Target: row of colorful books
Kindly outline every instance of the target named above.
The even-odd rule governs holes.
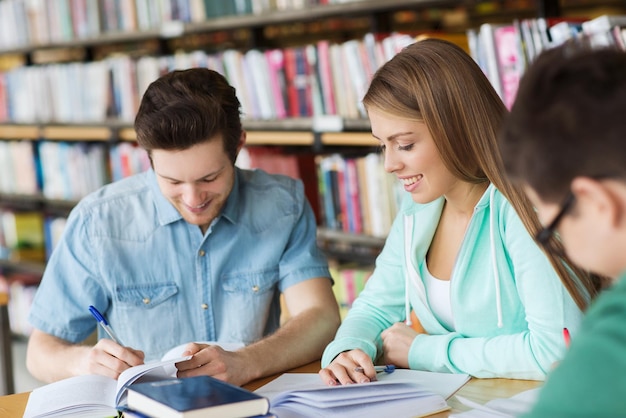
[[[245,52],[233,49],[210,53],[204,51],[180,52],[173,55],[133,57],[129,55],[115,55],[100,61],[26,66],[18,67],[0,74],[0,122],[37,123],[67,123],[104,121],[109,117],[131,122],[134,118],[142,95],[149,84],[163,74],[172,70],[196,67],[211,68],[223,74],[234,87],[241,102],[244,117],[251,119],[279,119],[320,115],[337,115],[349,118],[365,117],[360,101],[374,72],[402,48],[416,39],[412,36],[395,33],[383,36],[370,33],[361,38],[338,43],[324,39],[308,45],[264,50],[252,49]]]
[[[40,211],[5,209],[0,209],[0,258],[17,262],[28,261],[41,263],[46,261],[58,243],[66,224],[67,219],[63,216],[47,215]]]
[[[275,11],[299,9],[326,4],[343,2],[336,0],[278,0],[274,1],[260,0],[1,0],[0,5],[0,49],[7,49],[28,46],[46,45],[52,43],[94,38],[104,33],[145,31],[158,29],[167,34],[179,27],[171,23],[196,23],[227,16],[271,13]]]
[[[25,141],[0,141],[0,193],[7,194],[36,195],[41,194],[48,199],[76,201],[105,184],[146,170],[151,165],[146,152],[134,143],[122,142],[112,145],[103,143],[85,142]]]
[[[32,331],[32,327],[28,322],[28,316],[37,287],[37,285],[41,279],[41,275],[37,275],[20,273],[4,273],[0,268],[0,289],[9,295],[9,302],[8,306],[9,316],[9,322],[11,331],[13,335],[29,336]]]
[[[333,290],[336,299],[339,305],[341,317],[345,318],[355,299],[364,288],[367,281],[371,275],[374,269],[374,265],[362,265],[354,263],[342,264],[331,263],[330,271],[334,282]]]
[[[562,44],[569,40],[587,37],[593,46],[614,46],[626,50],[626,15],[602,15],[592,19],[565,17],[567,18],[541,18],[516,20],[508,24],[484,23],[477,29],[471,29],[467,32],[471,55],[481,67],[508,108],[512,106],[515,99],[519,82],[527,66],[543,51]]]
[[[371,152],[365,155],[343,155],[338,153],[317,155],[310,152],[287,152],[278,147],[254,146],[244,148],[240,154],[236,163],[239,167],[249,169],[262,169],[270,173],[287,175],[303,181],[307,197],[315,213],[319,225],[328,229],[354,234],[360,234],[376,237],[386,237],[397,212],[403,191],[401,183],[383,169],[383,155]]]
[[[339,154],[325,155],[315,155],[311,152],[301,153],[287,153],[277,148],[265,147],[248,147],[243,150],[236,164],[243,168],[261,168],[271,173],[288,175],[303,180],[308,197],[321,225],[331,229],[357,234],[386,237],[398,207],[401,191],[401,184],[383,170],[383,157],[377,153],[347,157]],[[105,184],[146,170],[151,166],[146,152],[134,143],[122,142],[113,145],[94,142],[34,141],[0,141],[0,194],[41,195],[47,199],[76,201]]]
[[[338,154],[316,157],[320,203],[320,209],[323,225],[330,229],[357,234],[362,234],[378,237],[386,237],[397,212],[402,194],[402,185],[391,175],[385,172],[383,168],[384,157],[377,153],[370,153],[365,156],[348,157]]]

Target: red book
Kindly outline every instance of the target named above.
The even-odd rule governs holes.
[[[290,117],[304,117],[311,116],[312,112],[312,105],[308,66],[305,47],[292,47],[285,49],[285,70],[287,85],[287,94],[289,106],[288,113]]]
[[[498,26],[494,30],[494,37],[497,63],[503,102],[510,109],[515,99],[518,87],[523,71],[523,59],[518,48],[518,36],[514,25]]]
[[[330,42],[327,40],[322,40],[317,43],[318,65],[319,77],[323,100],[324,114],[329,115],[337,115],[336,109],[334,93],[332,72],[330,62]]]
[[[265,55],[269,70],[270,90],[272,94],[277,119],[282,119],[287,117],[286,101],[284,96],[286,92],[285,65],[284,52],[280,49],[272,49],[265,51]]]
[[[346,160],[346,177],[348,196],[347,195],[348,203],[348,208],[347,219],[350,232],[359,234],[363,232],[362,218],[360,202],[360,197],[357,167],[356,160],[352,158]]]
[[[296,77],[296,60],[295,49],[291,47],[284,49],[284,66],[286,79],[287,107],[287,113],[289,117],[295,117],[299,116],[298,112],[299,106],[299,96],[294,81]]]

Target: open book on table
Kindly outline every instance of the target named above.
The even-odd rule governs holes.
[[[55,382],[35,389],[30,395],[25,409],[24,418],[51,417],[79,417],[83,418],[113,416],[118,416],[118,407],[126,404],[127,389],[131,384],[139,382],[147,382],[177,377],[175,363],[189,359],[192,356],[181,356],[187,344],[182,344],[171,349],[158,361],[148,363],[130,368],[121,373],[117,380],[99,375],[81,375]],[[238,344],[227,344],[211,342],[202,343],[219,345],[228,350],[233,350],[243,346]]]
[[[390,416],[397,418],[425,416],[449,409],[446,400],[469,380],[469,375],[428,372],[402,369],[397,369],[392,373],[379,373],[377,382],[330,387],[324,384],[316,373],[285,373],[269,383],[259,388],[255,392],[270,399],[270,412],[282,418],[303,417],[332,417],[359,416],[360,418]]]

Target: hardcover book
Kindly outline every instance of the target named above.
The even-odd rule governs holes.
[[[195,377],[172,379],[136,384],[130,387],[128,393],[128,408],[152,416],[156,416],[164,418],[189,418],[211,416],[218,416],[224,418],[234,418],[255,416],[268,414],[269,408],[269,399],[239,387],[208,376],[195,376]]]

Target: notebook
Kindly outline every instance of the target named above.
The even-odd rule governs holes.
[[[446,400],[469,380],[469,375],[426,372],[414,370],[399,369],[391,373],[380,373],[376,382],[331,387],[324,384],[317,373],[287,373],[254,391],[270,400],[270,412],[282,418],[301,417],[343,417],[347,416],[372,417],[389,416],[391,410],[394,418],[425,416],[437,413],[449,409]]]

